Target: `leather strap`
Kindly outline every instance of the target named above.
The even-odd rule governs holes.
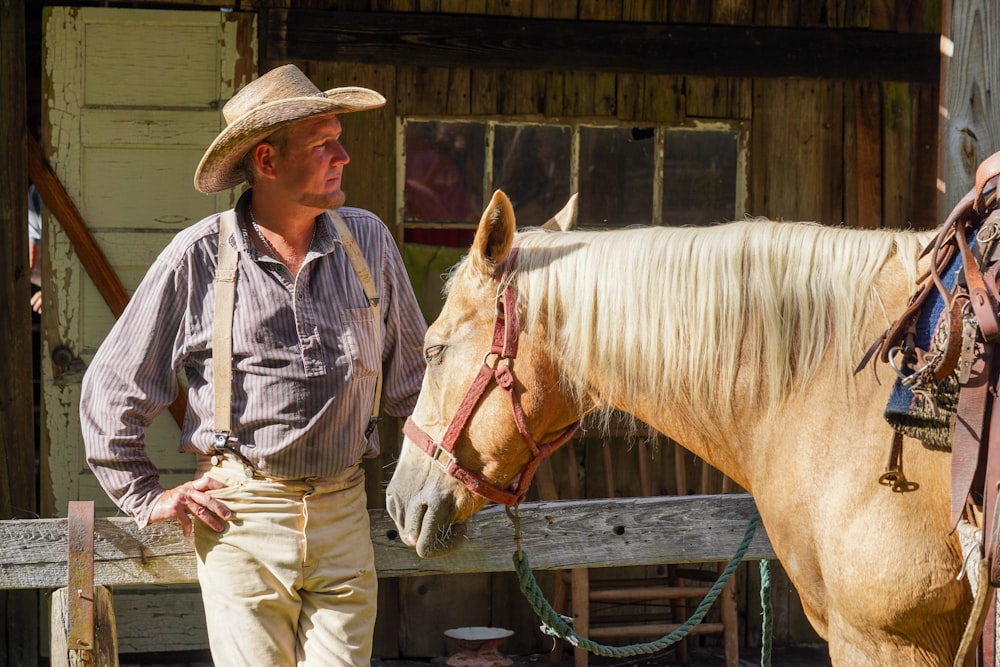
[[[990,564],[990,583],[995,586],[1000,585],[1000,560],[996,552],[1000,542],[1000,517],[997,512],[998,487],[1000,483],[1000,401],[993,396],[988,439],[987,441],[983,507],[983,514],[985,527],[984,536],[984,552]]]
[[[232,328],[234,314],[238,253],[229,240],[237,228],[236,213],[231,209],[220,214],[218,265],[216,270],[213,333],[213,372],[215,447],[239,453],[234,447],[229,444],[231,431],[232,358]],[[355,239],[339,215],[332,209],[329,213],[337,230],[348,258],[361,284],[376,324],[376,341],[380,348],[379,353],[380,360],[371,417],[364,437],[369,438],[379,420],[383,376],[381,360],[382,321],[379,300],[372,275]]]
[[[346,224],[335,210],[327,211],[336,228],[347,256],[361,284],[376,324],[376,343],[379,347],[379,355],[378,371],[370,421],[365,433],[365,439],[369,437],[380,420],[380,409],[383,378],[382,361],[382,322],[380,306],[380,301],[370,269],[355,239]]]
[[[987,285],[980,271],[978,263],[972,253],[966,239],[964,220],[958,220],[956,224],[956,239],[962,258],[966,281],[969,292],[970,301],[984,339],[988,342],[994,342],[1000,334],[1000,323],[997,318],[995,301],[993,296],[993,292]],[[971,192],[966,197],[971,207]]]
[[[580,426],[579,420],[569,425],[552,441],[540,444],[531,435],[515,383],[510,364],[517,356],[520,331],[516,292],[513,283],[513,267],[517,252],[516,246],[508,256],[500,282],[501,288],[497,296],[495,318],[490,350],[439,441],[433,438],[409,417],[404,424],[403,432],[413,444],[423,451],[448,474],[463,484],[467,489],[492,501],[509,506],[516,506],[524,500],[531,481],[541,462],[569,440]],[[481,400],[493,383],[508,394],[516,428],[528,446],[531,458],[505,489],[490,482],[458,461],[455,452],[457,442]]]
[[[990,607],[990,603],[994,596],[994,592],[989,581],[988,566],[985,557],[977,563],[978,572],[977,589],[974,593],[974,597],[970,616],[966,624],[954,662],[952,667],[967,667],[969,659],[983,634],[986,617],[994,617],[987,613]]]
[[[992,373],[993,346],[979,344],[981,352],[973,362],[969,380],[959,393],[951,460],[951,510],[949,528],[950,533],[954,531],[960,518],[979,466],[981,444],[986,440],[984,430],[987,409],[989,405],[989,386]]]
[[[976,173],[974,210],[981,214],[988,208],[991,193],[994,200],[996,197],[996,183],[993,184],[992,192],[986,191],[992,180],[996,179],[1000,173],[1000,152],[996,152],[982,162],[978,167]]]

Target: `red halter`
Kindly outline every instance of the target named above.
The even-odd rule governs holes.
[[[519,323],[516,296],[510,275],[517,249],[511,251],[501,282],[504,288],[497,298],[496,313],[491,349],[445,432],[441,442],[436,442],[409,417],[402,431],[410,440],[440,464],[446,473],[462,483],[472,492],[495,502],[512,507],[523,501],[531,481],[540,463],[571,438],[580,425],[578,420],[566,428],[562,434],[548,443],[539,445],[530,434],[519,397],[514,388],[514,378],[509,362],[516,358],[519,334]],[[516,428],[531,450],[532,458],[507,489],[503,489],[489,482],[457,461],[454,452],[456,442],[492,381],[509,394]],[[444,462],[438,458],[442,454],[447,458]],[[501,366],[502,360],[508,363]]]

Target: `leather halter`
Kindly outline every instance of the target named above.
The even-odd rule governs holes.
[[[409,439],[432,458],[449,475],[462,483],[472,492],[494,502],[509,506],[517,505],[524,500],[531,481],[540,463],[571,438],[580,425],[579,420],[570,425],[556,439],[544,444],[538,444],[529,432],[520,399],[515,387],[514,376],[509,364],[517,356],[519,329],[517,295],[512,283],[511,274],[517,248],[513,248],[506,263],[496,303],[496,316],[490,352],[485,357],[482,365],[445,432],[441,442],[437,442],[410,418],[406,420],[403,432]],[[505,490],[458,462],[454,452],[456,443],[480,401],[493,381],[509,395],[514,419],[518,432],[528,445],[532,455],[531,459]]]

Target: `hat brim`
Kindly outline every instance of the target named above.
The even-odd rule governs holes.
[[[216,137],[203,156],[195,172],[194,183],[196,189],[206,194],[216,193],[237,186],[245,180],[245,176],[238,168],[238,164],[249,149],[285,124],[317,115],[347,113],[378,108],[386,103],[385,97],[375,91],[359,87],[341,87],[326,91],[322,95],[282,99],[259,106],[232,122]]]

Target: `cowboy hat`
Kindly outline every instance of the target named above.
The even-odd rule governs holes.
[[[195,172],[194,183],[197,190],[207,194],[219,192],[240,184],[246,179],[238,165],[248,150],[285,124],[320,114],[345,113],[382,107],[386,101],[382,95],[370,89],[358,87],[340,87],[321,92],[295,65],[289,64],[274,69],[248,84],[225,104],[222,113],[228,125],[211,144],[202,158]]]

